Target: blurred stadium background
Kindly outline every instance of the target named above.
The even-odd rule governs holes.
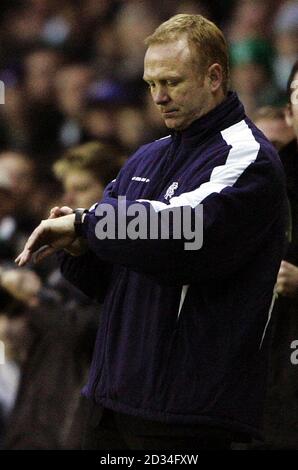
[[[231,87],[235,89],[245,106],[248,116],[254,118],[259,108],[265,106],[282,107],[285,103],[285,89],[290,70],[298,56],[298,2],[294,0],[203,0],[197,1],[155,0],[0,0],[0,80],[5,84],[5,104],[0,104],[0,285],[0,339],[6,344],[6,364],[0,366],[0,441],[8,431],[5,448],[78,448],[82,414],[78,397],[90,359],[90,338],[96,330],[93,313],[87,318],[85,299],[80,298],[63,285],[59,287],[60,280],[55,266],[46,264],[30,272],[15,276],[13,260],[31,230],[48,214],[49,208],[66,202],[66,189],[53,171],[54,164],[73,147],[96,140],[117,150],[110,155],[127,157],[141,144],[168,134],[152,103],[146,86],[142,80],[144,40],[159,23],[178,13],[199,13],[216,22],[223,30],[229,43],[231,66]],[[61,323],[61,309],[67,312],[69,322]],[[4,280],[2,269],[12,270],[12,275]],[[38,308],[47,312],[42,316],[34,316]],[[82,182],[76,193],[87,191]],[[79,313],[84,315],[83,323],[78,322]],[[56,332],[49,336],[52,327]]]

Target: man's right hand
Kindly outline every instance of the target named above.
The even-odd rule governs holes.
[[[63,250],[73,256],[79,256],[83,254],[88,250],[88,246],[86,240],[80,237],[77,237],[72,244]],[[49,219],[57,218],[66,215],[71,214],[73,213],[73,209],[67,206],[59,207],[57,206],[53,208],[50,211]]]

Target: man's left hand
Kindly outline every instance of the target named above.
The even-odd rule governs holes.
[[[36,263],[60,249],[66,248],[72,244],[77,237],[74,228],[74,224],[75,214],[70,214],[56,218],[43,220],[39,225],[32,233],[28,239],[23,250],[15,261],[20,266],[24,266],[33,259]]]

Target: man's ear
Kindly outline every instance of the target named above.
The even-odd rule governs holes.
[[[217,63],[213,63],[208,69],[207,75],[208,77],[208,83],[210,87],[211,91],[215,92],[216,91],[220,88],[222,84],[223,78],[222,66]]]
[[[285,120],[288,126],[291,127],[293,126],[293,116],[291,104],[287,104],[285,108]]]

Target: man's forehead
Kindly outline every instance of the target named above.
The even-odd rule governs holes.
[[[150,45],[147,50],[144,61],[144,78],[151,73],[155,72],[158,70],[166,72],[168,70],[176,70],[178,71],[181,66],[191,61],[191,52],[186,38],[183,37],[176,40],[160,43]]]
[[[171,57],[176,56],[183,58],[187,58],[191,53],[188,41],[186,35],[184,35],[177,38],[178,39],[173,39],[166,41],[149,45],[145,55],[145,61],[151,61],[163,59]]]

